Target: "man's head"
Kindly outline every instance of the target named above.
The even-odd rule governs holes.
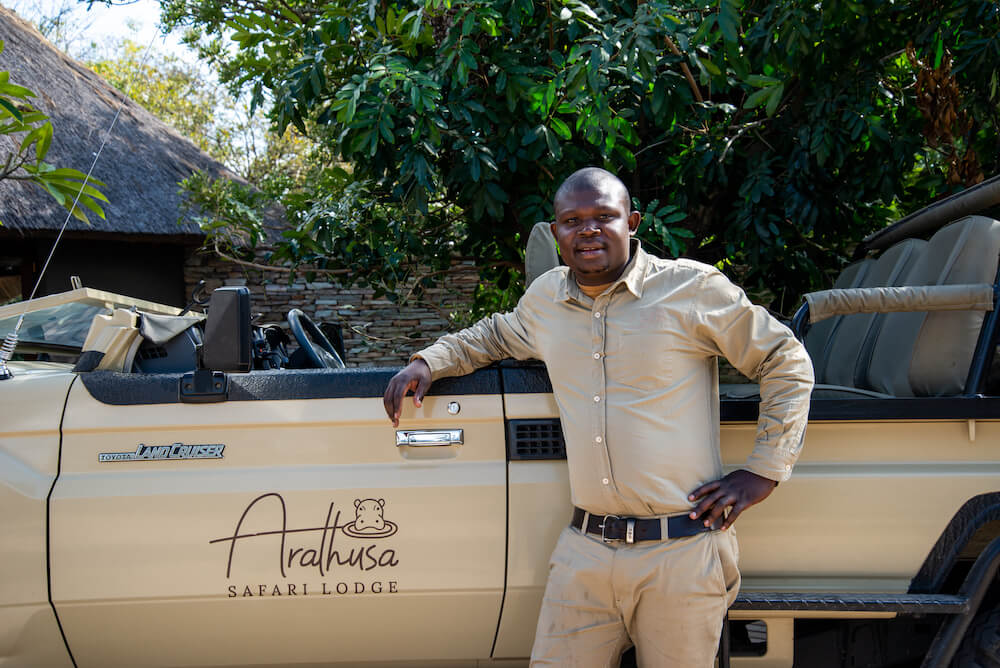
[[[616,176],[600,168],[589,167],[579,170],[568,177],[558,189],[554,199],[555,222],[551,224],[551,230],[559,246],[562,259],[573,271],[578,282],[584,285],[602,285],[613,282],[621,275],[630,257],[630,239],[638,227],[641,214],[631,210],[628,190]]]

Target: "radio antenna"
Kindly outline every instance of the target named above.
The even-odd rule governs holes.
[[[7,380],[13,375],[7,365],[12,358],[17,344],[19,333],[30,303],[33,300],[69,222],[73,212],[77,208],[79,200],[90,180],[94,169],[108,141],[129,96],[122,92],[122,98],[117,109],[97,151],[73,202],[72,206],[68,210],[66,217],[38,276],[29,297],[24,303],[24,308],[19,316],[14,328],[5,338],[0,348],[0,380]],[[144,52],[138,69],[129,84],[134,84],[147,60],[152,46],[158,36],[165,38],[165,33],[161,36],[157,30],[147,46]]]

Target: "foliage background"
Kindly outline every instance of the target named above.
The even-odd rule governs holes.
[[[188,29],[188,39],[234,93],[249,94],[252,108],[266,110],[277,134],[292,126],[312,144],[301,173],[268,190],[286,206],[291,222],[270,261],[368,284],[397,297],[447,274],[453,258],[475,258],[486,280],[477,298],[478,311],[509,307],[519,294],[525,234],[536,221],[551,218],[551,195],[564,177],[583,165],[602,165],[623,177],[644,217],[640,235],[655,253],[688,256],[718,265],[776,311],[790,312],[804,291],[825,286],[861,238],[903,214],[998,171],[998,68],[1000,64],[1000,7],[984,0],[861,1],[729,0],[698,2],[471,0],[404,2],[374,0],[161,0],[166,23]],[[229,240],[263,239],[254,217],[239,215],[250,194],[231,190],[222,216],[202,216],[205,227]],[[194,203],[206,203],[221,191],[204,182],[188,184]]]

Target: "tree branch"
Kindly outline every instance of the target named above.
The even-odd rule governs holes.
[[[698,86],[686,62],[681,61],[680,66],[682,71],[698,103],[703,103],[704,99]],[[684,54],[678,48],[669,35],[663,35],[669,49],[678,57],[684,58]]]

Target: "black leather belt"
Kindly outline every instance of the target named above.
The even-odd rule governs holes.
[[[571,524],[576,529],[599,536],[606,542],[617,540],[624,541],[628,544],[641,541],[649,541],[692,536],[712,529],[705,526],[703,518],[691,519],[687,514],[661,518],[631,518],[612,515],[598,515],[590,514],[579,508],[575,508]],[[663,535],[663,527],[666,527],[666,536]],[[586,529],[582,528],[586,517]]]

